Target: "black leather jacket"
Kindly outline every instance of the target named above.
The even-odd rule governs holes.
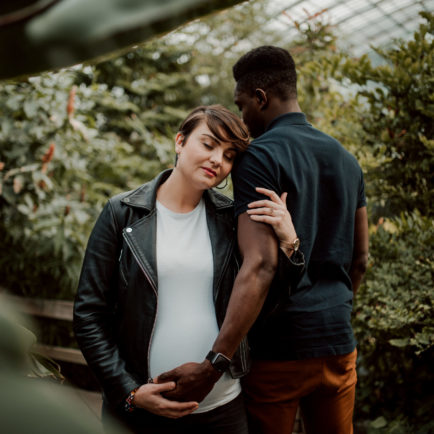
[[[153,180],[130,192],[119,194],[108,201],[97,221],[89,239],[84,260],[74,307],[74,329],[77,340],[86,360],[102,386],[106,403],[113,407],[119,405],[130,391],[148,381],[149,375],[148,363],[150,346],[158,307],[158,288],[156,258],[156,210],[155,205],[157,188],[171,174],[169,170],[160,174]],[[234,224],[232,200],[212,190],[204,192],[207,220],[214,262],[213,294],[217,321],[220,327],[223,321],[236,274],[239,269],[236,250],[236,233]],[[234,379],[247,374],[249,364],[247,340],[243,339],[233,359],[229,370]],[[281,271],[293,267],[298,275],[302,268],[291,264],[280,250],[279,262],[286,261],[285,265],[279,266],[281,278],[285,273]],[[284,277],[282,281],[288,295],[289,282]]]
[[[131,192],[123,193],[110,199],[104,208],[90,236],[84,260],[74,307],[74,329],[78,343],[89,365],[102,385],[105,397],[113,405],[120,403],[131,390],[146,382],[149,377],[148,362],[150,345],[158,307],[158,289],[156,259],[156,189],[169,175],[171,171],[165,171],[152,181]],[[218,325],[222,324],[238,266],[235,251],[235,233],[232,200],[209,189],[204,195],[207,219],[214,261],[214,276],[213,289],[216,314]],[[241,377],[247,372],[249,363],[247,341],[243,339],[229,369],[233,378]]]

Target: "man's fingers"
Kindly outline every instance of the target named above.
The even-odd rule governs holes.
[[[182,401],[182,397],[183,395],[181,390],[175,389],[176,390],[171,390],[167,392],[164,393],[164,397],[169,400],[176,402],[184,402],[185,400]]]
[[[281,196],[281,200],[285,205],[286,207],[286,201],[288,193],[287,192],[283,192]]]
[[[153,390],[154,391],[157,393],[161,393],[165,392],[170,391],[176,388],[176,383],[172,381],[168,382],[161,383],[156,383],[152,384]]]
[[[177,369],[173,369],[173,370],[160,374],[157,378],[158,383],[163,383],[173,381],[177,382],[175,381],[179,378],[179,374],[177,373]]]

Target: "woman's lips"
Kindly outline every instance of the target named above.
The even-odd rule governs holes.
[[[217,176],[217,173],[211,169],[204,167],[201,168],[208,174],[215,177]]]

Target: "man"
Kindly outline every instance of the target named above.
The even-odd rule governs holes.
[[[308,123],[297,102],[296,73],[294,61],[287,51],[277,47],[266,46],[255,49],[244,55],[234,66],[233,71],[236,82],[235,100],[254,140],[233,173],[236,214],[238,218],[238,240],[243,262],[235,283],[226,317],[212,350],[220,360],[231,357],[241,339],[250,329],[249,338],[253,359],[252,369],[245,382],[246,401],[251,422],[251,433],[278,434],[291,433],[297,408],[301,405],[308,433],[351,433],[356,379],[356,345],[350,322],[353,294],[357,291],[366,268],[368,249],[368,224],[362,171],[354,158],[333,138],[315,129]],[[259,315],[269,290],[274,291],[278,252],[277,241],[270,227],[250,218],[247,203],[263,198],[256,190],[257,185],[280,193],[288,192],[286,201],[306,259],[306,271],[288,296],[274,309]],[[177,380],[178,398],[189,389],[195,397],[205,393],[214,380],[212,357],[201,364],[186,364],[161,377],[165,380]],[[299,240],[294,239],[290,249],[298,250]]]

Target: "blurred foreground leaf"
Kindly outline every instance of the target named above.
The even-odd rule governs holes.
[[[3,60],[0,64],[0,79],[9,78],[72,65],[130,47],[158,34],[168,31],[192,19],[219,9],[228,7],[240,2],[240,0],[113,0],[36,0],[31,1],[4,1],[0,6],[0,56]],[[35,107],[28,107],[31,112]]]

